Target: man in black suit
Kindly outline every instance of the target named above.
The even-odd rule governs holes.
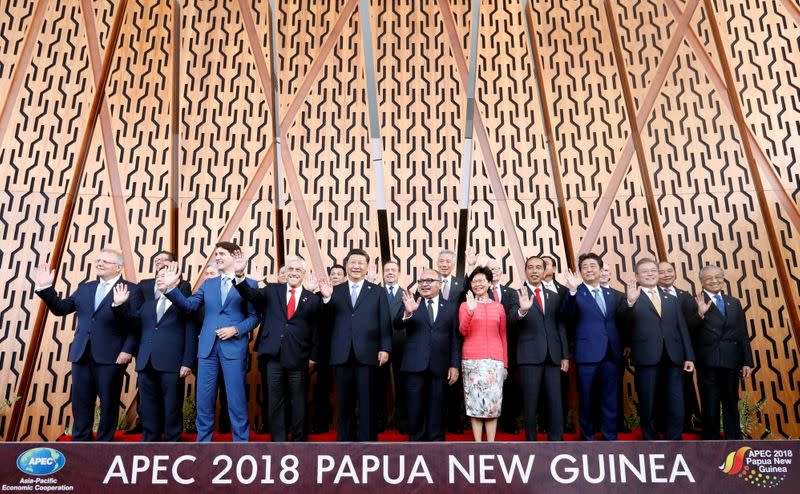
[[[420,297],[416,299],[405,290],[402,295],[403,308],[395,317],[394,325],[397,330],[407,334],[407,351],[403,356],[401,369],[406,378],[404,383],[407,387],[407,396],[414,397],[407,402],[410,441],[445,441],[444,417],[447,388],[456,382],[459,376],[461,344],[458,335],[458,312],[455,304],[443,299],[440,294],[441,276],[435,269],[424,269],[417,281]]]
[[[76,328],[74,338],[69,350],[68,360],[72,363],[71,374],[72,378],[71,397],[73,417],[73,441],[91,441],[96,399],[100,399],[100,422],[95,439],[99,441],[112,441],[117,427],[120,409],[120,398],[125,370],[136,350],[137,334],[128,321],[112,312],[113,288],[119,284],[126,285],[130,293],[130,302],[133,310],[137,310],[142,302],[142,293],[135,284],[122,279],[123,259],[120,252],[109,249],[102,249],[93,265],[99,280],[80,283],[74,293],[62,299],[53,288],[55,273],[45,263],[33,269],[32,275],[35,285],[35,292],[43,301],[54,315],[61,316],[76,313]]]
[[[750,342],[745,320],[745,313],[739,300],[722,292],[726,284],[725,276],[723,270],[717,266],[706,266],[701,269],[699,277],[703,292],[697,295],[695,299],[698,317],[693,322],[695,346],[698,358],[698,376],[702,408],[703,434],[704,439],[719,439],[720,405],[722,409],[722,418],[726,440],[742,439],[738,408],[738,402],[740,375],[745,379],[749,379],[754,364]]]
[[[549,441],[559,441],[563,439],[563,424],[561,389],[561,372],[567,372],[569,368],[567,336],[563,325],[558,319],[560,302],[558,294],[545,289],[541,283],[545,268],[544,260],[537,256],[531,256],[526,261],[525,270],[527,281],[518,294],[518,308],[509,313],[509,326],[514,330],[516,343],[515,360],[520,372],[526,440],[536,441],[539,397],[542,391],[544,407],[547,411],[548,423],[547,429]],[[511,367],[512,354],[509,350],[509,370]],[[506,396],[504,388],[504,400]]]
[[[365,280],[370,256],[362,249],[352,249],[345,260],[348,280],[334,288],[327,279],[321,280],[319,285],[324,305],[324,316],[331,321],[330,365],[335,367],[339,416],[337,441],[369,441],[377,438],[374,419],[374,393],[378,367],[387,364],[391,350],[391,323],[387,298],[382,288]],[[356,403],[358,403],[358,414],[356,414]]]
[[[682,312],[688,324],[693,319],[697,317],[696,310],[697,310],[694,298],[689,292],[678,288],[674,286],[676,275],[674,263],[663,261],[658,264],[659,276],[658,286],[664,292],[677,298]],[[698,398],[695,386],[694,373],[684,373],[683,377],[684,391],[684,431],[689,431],[693,429],[692,424],[692,416],[700,416],[700,411]],[[665,407],[656,406],[660,409]]]
[[[521,400],[516,358],[517,357],[516,342],[517,333],[510,330],[512,314],[517,312],[519,308],[519,296],[518,292],[501,284],[503,276],[502,264],[497,260],[490,257],[485,265],[492,271],[493,278],[488,292],[491,299],[499,302],[503,305],[506,315],[507,326],[506,330],[507,338],[508,376],[503,385],[503,405],[500,417],[498,421],[498,426],[501,431],[506,433],[515,434],[519,433],[518,418]]]
[[[197,347],[197,325],[194,316],[175,308],[163,293],[167,289],[162,270],[155,281],[157,292],[146,294],[140,310],[133,312],[129,300],[129,292],[123,284],[115,286],[113,311],[118,315],[131,321],[139,330],[140,337],[136,357],[136,368],[138,375],[140,414],[143,432],[142,440],[146,442],[163,441],[178,442],[183,428],[183,416],[184,378],[191,374],[196,363]],[[191,294],[189,286],[179,286],[186,297]]]
[[[659,382],[659,376],[663,375],[663,392],[666,396],[667,416],[664,437],[669,440],[680,440],[683,423],[683,380],[682,371],[692,372],[694,368],[694,354],[684,316],[680,309],[677,299],[659,290],[657,286],[658,278],[658,265],[653,259],[642,259],[635,264],[636,281],[629,282],[627,288],[627,316],[630,328],[631,361],[635,368],[635,384],[639,400],[639,414],[644,440],[658,440],[654,414],[654,409]]]
[[[378,384],[385,383],[384,389],[392,388],[394,404],[394,409],[391,422],[395,429],[405,434],[408,429],[408,418],[407,413],[405,376],[400,370],[403,358],[406,339],[406,334],[393,324],[392,335],[392,357],[389,366],[385,366],[379,369],[380,378]],[[383,285],[389,304],[389,315],[393,322],[398,314],[402,312],[403,306],[402,290],[399,283],[400,265],[392,260],[383,265]],[[388,422],[388,416],[386,394],[378,395],[377,410],[379,426]]]
[[[291,256],[286,259],[286,283],[271,283],[262,288],[254,288],[245,283],[246,258],[241,253],[235,257],[234,266],[236,277],[234,287],[244,299],[250,301],[262,310],[262,318],[266,323],[257,344],[257,354],[266,356],[267,362],[269,425],[272,441],[285,442],[288,438],[286,427],[287,412],[291,413],[291,441],[306,441],[308,437],[306,422],[306,398],[309,372],[316,366],[318,346],[318,328],[321,300],[319,296],[304,289],[302,284],[307,270],[306,262],[299,256]]]

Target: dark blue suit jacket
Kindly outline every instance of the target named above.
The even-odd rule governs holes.
[[[198,358],[205,358],[209,356],[214,344],[217,339],[216,330],[223,327],[234,326],[239,332],[238,336],[224,340],[219,341],[219,352],[225,359],[245,359],[248,351],[248,333],[259,324],[259,318],[253,305],[243,299],[233,287],[229,290],[225,301],[221,301],[221,277],[215,277],[205,281],[193,295],[186,297],[177,289],[172,290],[167,293],[167,297],[180,309],[187,312],[194,312],[203,307],[205,313],[200,334],[198,348]],[[248,277],[245,281],[253,288],[257,287],[257,283]]]
[[[673,364],[682,366],[685,361],[694,361],[695,357],[688,331],[687,324],[679,304],[677,298],[665,293],[658,288],[662,309],[660,318],[648,295],[643,289],[633,306],[626,309],[630,327],[631,349],[631,364],[636,365],[655,365],[659,363],[662,357],[662,351],[665,347],[668,355]]]
[[[307,369],[309,360],[318,361],[319,338],[318,333],[319,316],[322,306],[322,302],[320,296],[304,288],[298,298],[294,315],[291,319],[287,319],[287,284],[271,283],[262,288],[253,288],[244,282],[235,285],[236,289],[243,298],[253,303],[262,310],[263,327],[257,346],[257,352],[279,360],[283,368],[303,370]]]
[[[567,336],[564,326],[558,319],[559,309],[559,294],[542,288],[541,295],[544,300],[544,313],[536,302],[530,289],[526,283],[526,287],[534,304],[523,318],[519,318],[519,306],[508,313],[509,329],[517,334],[516,351],[516,358],[517,364],[544,364],[549,355],[551,364],[560,365],[561,359],[568,359],[569,351]]]
[[[392,352],[391,319],[390,321],[388,301],[384,288],[364,280],[354,308],[350,299],[350,280],[334,287],[331,299],[324,305],[326,317],[332,321],[331,330],[331,342],[330,365],[341,365],[347,363],[352,348],[358,361],[366,365],[378,365],[378,351]]]
[[[601,310],[589,289],[584,283],[578,286],[575,296],[571,295],[566,290],[566,297],[562,302],[560,310],[563,318],[574,328],[575,340],[574,345],[575,359],[576,363],[583,364],[598,363],[604,359],[610,344],[614,360],[621,359],[622,351],[621,327],[624,323],[627,305],[626,299],[618,291],[608,288],[601,288],[606,307],[606,316]]]
[[[196,363],[197,347],[197,324],[193,315],[182,311],[173,304],[165,312],[160,321],[156,321],[157,315],[157,302],[152,293],[145,300],[138,311],[133,312],[129,301],[112,309],[120,316],[129,319],[139,330],[140,337],[136,359],[136,368],[137,372],[143,371],[149,361],[155,370],[163,372],[179,372],[181,366],[194,368]],[[189,286],[182,283],[178,289],[185,293],[190,291]]]
[[[726,310],[724,316],[718,308],[709,298],[708,294],[704,292],[705,302],[712,302],[708,310],[702,319],[697,314],[697,306],[694,302],[694,322],[692,329],[698,360],[697,364],[704,367],[715,367],[731,369],[739,369],[744,366],[754,367],[750,341],[746,325],[744,311],[739,300],[723,293],[722,297]]]
[[[438,303],[438,309],[435,322],[431,323],[424,298],[420,299],[420,305],[410,318],[403,320],[404,310],[400,310],[395,317],[394,328],[405,332],[407,336],[404,355],[401,364],[400,370],[404,372],[423,372],[429,370],[436,375],[446,379],[449,367],[460,369],[461,361],[461,338],[458,329],[458,306],[440,297]]]
[[[90,340],[92,357],[97,364],[115,364],[120,351],[135,355],[138,337],[135,330],[129,321],[116,315],[112,310],[113,294],[113,286],[108,292],[95,312],[94,305],[95,293],[99,282],[96,280],[79,284],[77,290],[67,298],[61,299],[52,286],[36,292],[54,315],[61,316],[76,312],[76,331],[68,356],[69,362],[77,362],[81,359]],[[137,285],[120,278],[117,283],[127,285],[130,295],[129,301],[133,308],[138,309],[142,302],[142,295]]]

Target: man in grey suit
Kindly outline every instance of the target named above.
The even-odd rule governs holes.
[[[378,379],[380,388],[384,392],[391,388],[394,405],[390,424],[401,433],[406,433],[408,426],[406,399],[407,394],[404,376],[400,370],[406,338],[405,332],[393,326],[392,333],[392,345],[393,351],[390,362],[391,366],[384,366],[379,369],[379,375]],[[402,289],[399,283],[400,267],[398,263],[393,261],[388,261],[383,266],[383,285],[389,304],[389,312],[392,322],[403,307]],[[377,422],[379,431],[389,422],[388,393],[375,394],[378,398],[376,405]]]

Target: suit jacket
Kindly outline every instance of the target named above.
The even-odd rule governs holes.
[[[392,352],[391,321],[389,315],[388,299],[383,288],[365,280],[361,281],[362,285],[354,307],[350,298],[350,280],[334,287],[331,298],[324,306],[325,317],[332,322],[331,333],[330,365],[341,365],[347,363],[352,348],[356,358],[363,365],[378,365],[378,351]]]
[[[117,315],[130,320],[139,330],[140,335],[138,349],[136,356],[136,372],[142,372],[150,361],[154,370],[164,372],[179,372],[182,366],[194,368],[196,364],[197,346],[197,324],[193,315],[182,311],[173,304],[165,312],[161,319],[157,321],[157,303],[153,291],[137,311],[133,311],[129,300],[123,304],[112,309]],[[178,289],[185,295],[191,295],[189,284],[181,283]]]
[[[447,300],[459,304],[461,295],[466,291],[465,278],[453,276],[451,279],[451,285],[449,291],[449,296]]]
[[[99,282],[97,280],[79,284],[75,292],[64,300],[57,294],[52,286],[36,292],[54,315],[61,316],[76,313],[76,332],[69,351],[68,360],[72,362],[78,362],[84,354],[87,346],[91,340],[91,355],[95,362],[101,364],[114,364],[120,352],[136,354],[138,336],[136,330],[129,321],[116,315],[112,310],[113,294],[113,286],[95,311],[94,304],[95,295]],[[129,299],[132,307],[138,309],[142,302],[142,295],[137,285],[120,278],[116,284],[127,285],[130,295]]]
[[[560,307],[561,314],[574,328],[575,340],[574,344],[575,362],[581,364],[597,363],[603,361],[610,345],[613,357],[616,361],[622,357],[622,328],[626,311],[627,302],[622,293],[610,288],[601,288],[606,307],[606,315],[602,312],[589,288],[584,284],[580,284],[574,296],[568,292]]]
[[[440,297],[438,304],[438,310],[435,322],[431,322],[426,305],[426,299],[421,299],[419,308],[414,312],[410,318],[403,320],[404,311],[397,312],[394,322],[394,327],[407,334],[406,345],[400,369],[404,372],[423,372],[429,370],[437,376],[446,378],[450,367],[460,369],[461,361],[461,342],[458,329],[458,306]]]
[[[403,313],[403,308],[402,293],[400,285],[398,285],[395,292],[393,299],[389,300],[388,295],[388,288],[383,285],[384,293],[386,294],[389,305],[389,313],[390,321],[392,321],[392,347],[398,357],[401,355],[406,343],[406,332],[397,327],[394,323],[397,315]],[[393,358],[393,362],[397,363],[397,361]]]
[[[754,367],[750,341],[746,325],[744,311],[739,300],[723,293],[722,296],[726,311],[724,316],[713,302],[702,319],[697,314],[696,301],[694,306],[696,317],[692,326],[693,338],[698,359],[697,365],[708,367],[717,367],[731,369],[739,369],[744,366]],[[712,302],[705,291],[703,296],[707,302]]]
[[[263,329],[256,347],[259,355],[266,355],[273,359],[278,359],[284,368],[300,370],[307,370],[309,359],[318,362],[319,342],[319,316],[322,306],[320,296],[304,288],[297,299],[293,317],[288,320],[287,309],[288,300],[286,283],[270,283],[262,288],[254,288],[243,282],[235,285],[236,290],[244,299],[253,303],[262,310]]]
[[[669,359],[676,365],[682,365],[684,361],[694,361],[695,357],[688,332],[687,324],[678,302],[677,298],[658,289],[658,293],[661,299],[661,318],[658,314],[647,293],[643,290],[633,306],[626,309],[629,321],[631,334],[631,360],[634,365],[655,365],[660,362],[662,355],[662,349],[666,348]]]
[[[205,358],[209,356],[214,344],[217,339],[216,330],[223,327],[234,326],[238,331],[238,336],[224,340],[219,341],[219,352],[225,359],[245,359],[248,351],[248,339],[247,335],[259,322],[259,318],[253,305],[242,298],[237,290],[232,287],[229,291],[225,301],[221,300],[221,276],[205,280],[194,294],[186,298],[178,289],[169,291],[166,295],[169,300],[180,309],[187,312],[195,312],[202,307],[205,312],[199,338],[198,351],[198,358]],[[258,286],[254,280],[247,278],[246,282],[252,287]]]
[[[563,324],[558,320],[559,310],[559,298],[558,294],[546,289],[540,291],[544,301],[544,312],[534,298],[534,293],[525,285],[533,301],[533,305],[523,318],[519,318],[519,306],[508,315],[509,326],[517,337],[516,359],[518,365],[546,363],[549,357],[550,364],[560,364],[561,360],[568,358],[569,350],[566,332]]]

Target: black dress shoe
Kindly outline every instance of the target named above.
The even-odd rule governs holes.
[[[133,435],[142,434],[143,432],[143,428],[141,424],[142,423],[137,423],[134,427],[124,432],[124,435]]]

